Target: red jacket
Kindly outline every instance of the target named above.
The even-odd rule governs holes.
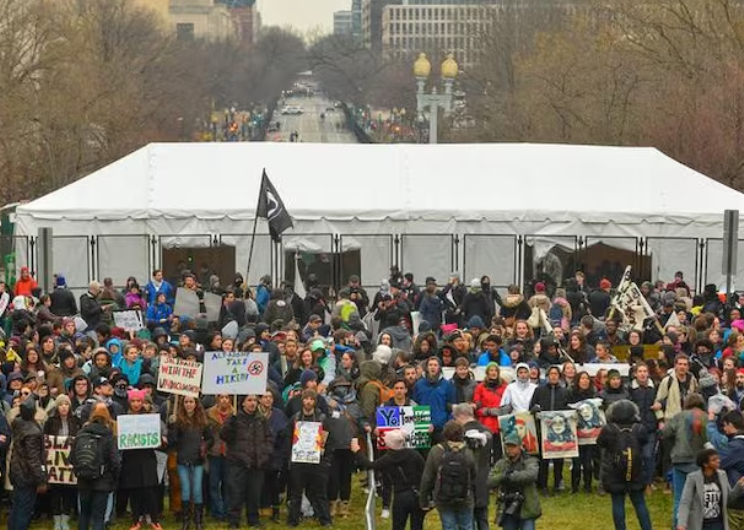
[[[480,422],[494,434],[499,432],[499,424],[498,417],[488,413],[487,409],[500,407],[503,394],[506,388],[506,385],[502,380],[500,385],[494,388],[487,387],[484,382],[478,384],[475,390],[473,399],[476,405],[476,414]]]

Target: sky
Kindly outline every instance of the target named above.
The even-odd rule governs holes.
[[[262,24],[269,25],[286,26],[290,25],[303,32],[320,27],[327,33],[332,32],[333,20],[333,12],[340,10],[349,10],[351,6],[351,0],[258,0],[258,7],[262,17]]]

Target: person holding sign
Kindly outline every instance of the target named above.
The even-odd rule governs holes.
[[[159,520],[160,514],[158,503],[158,487],[159,481],[157,469],[157,460],[154,448],[135,448],[122,451],[122,470],[120,482],[120,489],[128,490],[133,518],[133,523],[130,530],[139,530],[148,518],[150,525],[154,530],[162,530]],[[126,415],[135,415],[146,414],[145,403],[145,391],[132,389],[128,391],[129,409]],[[163,438],[162,443],[167,441]]]
[[[53,461],[48,465],[49,483],[55,481],[50,488],[50,492],[54,525],[54,530],[69,530],[70,517],[76,500],[76,491],[71,480],[66,480],[59,476],[52,476],[53,472],[57,471],[57,462]],[[71,399],[64,394],[57,397],[55,401],[56,407],[56,413],[44,424],[44,432],[47,442],[58,437],[75,437],[80,427],[80,422],[78,418],[71,414]]]
[[[259,527],[259,508],[264,478],[264,471],[268,466],[273,450],[273,438],[270,426],[266,419],[258,410],[258,396],[248,395],[240,398],[241,407],[236,415],[229,418],[220,431],[220,437],[226,445],[226,461],[227,465],[226,488],[228,499],[228,514],[229,528],[234,529],[239,528],[243,507],[247,505],[248,526]]]
[[[213,435],[208,426],[206,415],[203,407],[200,401],[194,397],[184,396],[181,406],[177,406],[176,413],[169,418],[168,439],[171,448],[175,448],[177,456],[177,468],[181,490],[181,495],[183,506],[182,530],[189,530],[192,520],[197,530],[203,530],[203,496],[202,491],[204,464],[207,452],[213,443]]]

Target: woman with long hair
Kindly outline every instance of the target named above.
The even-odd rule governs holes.
[[[71,413],[71,400],[65,393],[56,398],[55,408],[56,412],[44,425],[44,434],[48,436],[61,437],[75,437],[80,427],[80,420]],[[55,530],[70,530],[69,522],[76,498],[76,489],[73,485],[53,484],[50,488],[50,494]]]
[[[77,490],[79,494],[79,505],[78,530],[104,530],[106,510],[109,497],[116,488],[121,468],[121,460],[116,441],[116,424],[112,419],[105,403],[99,402],[93,406],[87,423],[81,428],[73,442],[70,454],[73,467],[77,474]],[[79,467],[75,454],[75,444],[84,442],[89,438],[94,439],[96,444],[105,444],[103,454],[107,455],[103,469],[98,473],[87,477]]]
[[[587,342],[585,335],[579,330],[577,329],[572,331],[569,337],[567,353],[571,358],[575,364],[584,364],[589,362],[595,355],[594,350]]]
[[[162,530],[159,520],[160,514],[158,498],[158,486],[157,459],[153,448],[145,449],[131,449],[122,451],[122,467],[120,483],[120,488],[128,491],[131,505],[133,520],[130,530],[138,530],[149,520],[150,525],[153,530]],[[145,406],[146,391],[133,389],[128,391],[129,409],[127,415],[145,414],[148,412]]]
[[[514,324],[513,332],[507,344],[510,351],[515,346],[521,346],[522,352],[522,360],[529,361],[534,358],[534,348],[535,344],[533,331],[526,320],[517,320]]]
[[[21,363],[20,369],[25,378],[29,375],[36,375],[40,372],[46,374],[48,370],[46,363],[41,359],[37,348],[35,346],[27,348],[25,357]]]
[[[197,398],[185,396],[180,404],[177,399],[175,413],[169,419],[168,438],[170,447],[176,449],[177,468],[181,489],[182,507],[182,530],[188,530],[193,520],[196,530],[201,530],[203,526],[203,496],[202,489],[205,459],[209,448],[213,442],[213,434],[209,428],[205,411],[201,403]]]
[[[582,476],[584,480],[584,491],[588,493],[591,492],[593,469],[594,445],[579,445],[579,456],[573,459],[571,474],[572,493],[578,493]],[[591,377],[586,371],[581,371],[576,374],[574,382],[569,388],[568,404],[574,404],[595,397],[596,393]]]

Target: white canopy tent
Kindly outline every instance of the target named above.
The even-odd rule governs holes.
[[[722,238],[724,209],[744,209],[744,195],[692,170],[652,148],[517,144],[383,145],[357,145],[262,143],[175,143],[149,145],[76,182],[16,209],[16,235],[34,237],[41,227],[52,227],[55,238],[82,236],[111,236],[105,244],[99,241],[96,260],[111,270],[149,275],[142,262],[141,236],[160,236],[163,246],[207,245],[216,235],[239,248],[236,269],[244,268],[262,171],[265,167],[296,224],[284,237],[284,247],[330,251],[332,233],[344,235],[346,248],[361,247],[363,264],[387,251],[372,235],[415,234],[422,237],[402,253],[405,269],[421,271],[439,257],[442,262],[432,274],[444,276],[451,266],[462,266],[463,256],[449,260],[442,253],[442,235],[477,235],[498,237],[523,235],[539,256],[573,236],[591,237],[592,244],[612,239],[611,245],[632,247],[636,238],[649,238],[649,252],[654,254],[654,272],[669,279],[682,259],[689,259],[689,245],[669,245],[674,239]],[[66,250],[54,247],[55,268],[80,260],[80,248]],[[494,268],[502,250],[493,245],[472,259]],[[262,273],[269,244],[267,238],[257,245],[256,274]],[[365,283],[375,283],[386,273],[387,263],[370,267]],[[720,241],[716,256],[707,256],[720,274]],[[261,220],[258,233],[268,233]],[[136,238],[130,249],[125,242]]]

